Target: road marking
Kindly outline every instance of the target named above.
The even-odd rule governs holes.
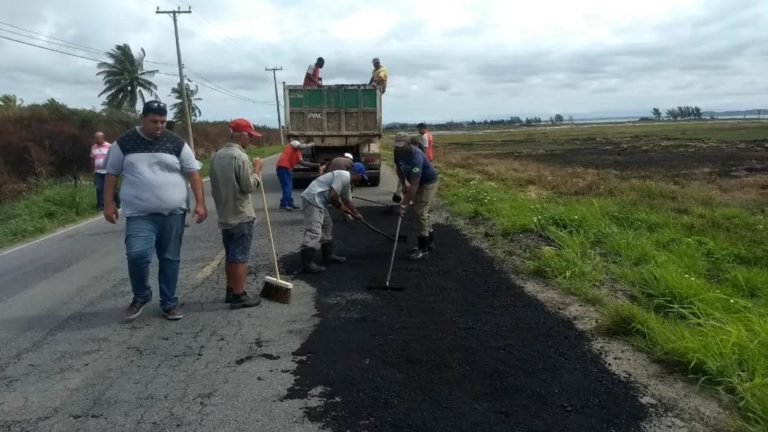
[[[23,244],[16,246],[4,251],[0,251],[0,257],[25,248],[49,239],[65,233],[88,224],[98,220],[102,220],[104,215],[99,215],[72,226],[61,229],[52,233]],[[277,157],[281,154],[280,153],[261,159],[264,161]],[[211,178],[207,177],[202,182],[209,182]]]
[[[59,235],[73,230],[98,220],[103,220],[103,215],[99,215],[85,221],[81,222],[77,224],[54,232],[45,236],[7,250],[0,252],[0,256],[2,256],[27,247]]]
[[[211,276],[223,259],[225,255],[225,251],[221,250],[208,265],[201,270],[197,275],[197,279],[200,280],[206,279]]]

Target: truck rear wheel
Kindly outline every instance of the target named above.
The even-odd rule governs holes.
[[[378,176],[370,176],[369,179],[369,183],[368,181],[369,186],[374,187],[378,187],[380,183],[380,176],[376,175]]]

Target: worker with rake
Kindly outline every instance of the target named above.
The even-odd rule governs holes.
[[[333,248],[332,221],[327,205],[332,205],[355,219],[363,221],[363,217],[358,211],[352,201],[351,184],[367,179],[364,166],[359,162],[354,162],[351,171],[339,170],[326,173],[316,178],[301,195],[304,224],[303,241],[301,247],[302,271],[309,273],[317,273],[325,271],[325,267],[317,264],[315,258],[317,247],[321,247],[324,263],[345,263],[346,258],[335,255]]]
[[[438,187],[438,177],[436,172],[426,156],[420,149],[412,144],[407,134],[400,132],[395,139],[394,160],[400,186],[404,195],[400,204],[400,216],[404,217],[412,201],[416,217],[418,236],[418,245],[410,255],[410,259],[419,260],[428,256],[430,251],[434,251],[434,233],[431,220],[431,209],[436,198]]]

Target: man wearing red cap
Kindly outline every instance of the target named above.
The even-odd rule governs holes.
[[[258,177],[261,171],[261,159],[255,158],[251,161],[245,151],[252,137],[262,137],[248,120],[238,118],[228,123],[231,132],[228,143],[215,153],[211,161],[210,179],[212,193],[217,211],[219,227],[221,229],[226,258],[225,269],[227,283],[225,302],[230,303],[230,309],[239,309],[257,306],[261,302],[258,296],[250,297],[245,290],[248,263],[250,254],[255,216],[251,195],[259,186]]]

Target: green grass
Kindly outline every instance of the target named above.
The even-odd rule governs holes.
[[[49,233],[59,228],[79,221],[85,218],[97,215],[96,206],[95,189],[91,181],[86,181],[78,186],[70,185],[58,185],[51,183],[41,182],[35,190],[13,202],[0,204],[0,248],[7,247],[25,240]],[[246,152],[252,157],[266,157],[277,153],[282,150],[282,146],[269,146],[265,147],[249,147]],[[203,159],[201,173],[203,177],[207,176],[210,165],[210,160]]]
[[[50,183],[41,183],[35,192],[17,201],[0,205],[0,247],[6,247],[30,238],[50,232],[58,228],[77,222],[81,219],[97,215],[95,189],[92,183],[87,181],[77,186],[71,185],[58,185]]]
[[[606,181],[605,187],[589,193],[568,193],[549,184],[531,193],[538,186],[532,173],[528,184],[503,170],[481,172],[461,164],[464,158],[449,158],[441,167],[441,199],[460,215],[493,222],[487,226],[506,238],[512,233],[531,232],[549,240],[527,255],[522,270],[547,278],[566,291],[583,297],[596,306],[604,318],[602,328],[610,334],[630,340],[660,360],[697,377],[702,384],[718,388],[733,396],[745,430],[768,430],[768,223],[764,208],[739,204],[738,200],[712,200],[715,192],[689,184],[672,184],[657,180],[632,181],[619,178]]]

